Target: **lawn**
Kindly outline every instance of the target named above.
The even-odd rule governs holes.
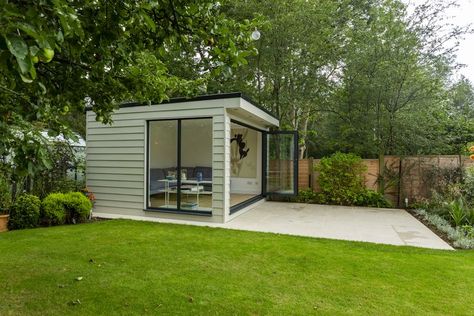
[[[199,314],[212,315],[235,314],[251,315],[364,314],[382,315],[389,314],[471,314],[474,308],[474,251],[441,251],[279,235],[169,224],[116,220],[86,224],[8,232],[0,234],[0,315],[45,314]]]

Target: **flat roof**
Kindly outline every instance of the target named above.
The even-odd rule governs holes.
[[[146,102],[126,102],[119,104],[119,108],[123,108],[139,106],[164,104],[171,103],[175,103],[195,101],[200,101],[221,99],[236,98],[241,98],[245,100],[266,113],[277,120],[279,119],[270,111],[260,105],[244,94],[240,92],[233,92],[229,93],[224,93],[212,94],[200,95],[193,97],[174,97],[164,101],[160,102],[152,102],[154,101]],[[92,108],[87,108],[86,111],[92,110]]]

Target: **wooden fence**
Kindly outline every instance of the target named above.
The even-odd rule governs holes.
[[[402,206],[406,197],[409,203],[430,197],[433,189],[443,185],[447,182],[452,182],[459,176],[459,172],[470,166],[474,166],[474,161],[469,159],[469,157],[462,157],[451,155],[443,155],[439,156],[412,156],[408,157],[388,156],[385,157],[385,192],[386,198],[390,200],[393,205]],[[311,188],[315,191],[319,191],[318,182],[318,174],[315,170],[316,165],[319,163],[319,159],[310,158],[299,160],[298,181],[298,189],[304,189]],[[363,162],[368,169],[364,175],[366,187],[373,190],[377,190],[378,186],[379,173],[379,161],[376,159],[364,159]]]

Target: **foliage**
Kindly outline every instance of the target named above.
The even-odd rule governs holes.
[[[453,228],[449,222],[443,218],[436,214],[431,213],[423,209],[416,209],[415,212],[420,216],[433,225],[440,231],[446,234],[448,238],[452,241],[455,247],[466,249],[474,249],[474,240],[467,229],[460,227]]]
[[[430,1],[408,9],[409,4],[398,0],[380,1],[322,1],[253,0],[249,1],[227,1],[224,8],[229,14],[237,19],[251,18],[260,14],[265,21],[261,29],[263,37],[257,42],[258,55],[249,57],[249,66],[240,67],[230,78],[217,78],[210,87],[211,91],[242,90],[277,115],[283,128],[299,130],[300,134],[299,152],[301,158],[305,156],[321,157],[337,151],[353,152],[367,158],[385,154],[450,153],[454,151],[451,140],[462,134],[464,138],[473,136],[472,117],[458,115],[461,111],[453,111],[454,107],[472,109],[472,88],[466,79],[452,84],[450,77],[451,71],[456,68],[453,55],[461,37],[469,31],[469,27],[454,27],[448,20],[447,13],[456,2]],[[458,129],[464,123],[465,130]]]
[[[37,173],[32,184],[31,192],[43,198],[49,194],[49,193],[58,192],[64,193],[74,191],[82,187],[84,179],[81,174],[84,172],[85,156],[76,148],[64,141],[51,141],[47,147],[49,158],[50,156],[52,168],[50,169],[43,170]],[[78,179],[74,179],[73,173],[81,175]]]
[[[252,53],[250,34],[257,24],[248,20],[237,22],[222,13],[220,3],[209,0],[147,1],[143,0],[111,2],[107,0],[89,1],[16,1],[0,0],[0,99],[0,158],[11,156],[15,174],[32,176],[43,170],[52,168],[41,132],[47,130],[51,136],[62,134],[67,137],[74,137],[70,127],[83,131],[83,111],[87,105],[97,114],[97,121],[111,123],[111,113],[118,103],[130,100],[160,102],[174,95],[190,96],[206,89],[206,81],[212,77],[227,73],[246,62],[245,58]]]
[[[298,130],[300,138],[299,149],[301,158],[305,155],[307,142],[316,132],[310,128],[311,122],[318,118],[318,109],[326,106],[336,84],[338,71],[344,50],[345,37],[352,15],[349,3],[344,1],[321,0],[323,1],[287,0],[253,0],[249,1],[226,1],[225,10],[236,19],[260,17],[266,22],[261,27],[262,36],[256,45],[259,55],[249,57],[249,66],[237,68],[233,77],[214,80],[210,87],[211,91],[238,90],[245,92],[274,113],[279,119],[283,128]]]
[[[92,204],[94,203],[96,198],[95,197],[94,193],[87,187],[83,188],[81,192],[89,199]]]
[[[463,230],[467,238],[472,239],[474,240],[474,225],[470,224],[471,225],[464,225],[461,227]]]
[[[298,191],[298,197],[297,195],[296,200],[297,202],[306,203],[310,203],[315,201],[317,195],[318,194],[311,189],[313,188],[306,188],[308,189],[303,189]]]
[[[464,194],[465,199],[472,205],[474,205],[474,167],[471,167],[466,170],[463,186]]]
[[[66,208],[64,204],[65,196],[63,193],[52,193],[43,199],[42,204],[42,208],[41,217],[44,224],[49,225],[60,225],[65,223],[67,214],[66,212]]]
[[[315,192],[312,188],[309,188],[305,189],[299,190],[297,197],[295,198],[295,202],[303,203],[322,204],[326,204],[326,198],[323,193],[319,192]]]
[[[367,189],[365,190],[364,190],[356,196],[356,200],[354,204],[360,206],[365,206],[382,208],[386,208],[391,207],[391,203],[380,193],[372,190]]]
[[[17,197],[10,210],[10,217],[8,225],[10,229],[17,229],[32,228],[38,226],[40,217],[40,213],[41,203],[40,199],[36,196],[27,194],[23,194]]]
[[[10,206],[11,206],[11,187],[6,178],[1,174],[0,175],[0,214],[8,214]]]
[[[67,212],[67,223],[73,223],[82,222],[86,220],[90,214],[92,207],[92,203],[83,193],[79,192],[70,192],[63,195],[63,200],[60,202],[64,204]]]
[[[338,152],[328,157],[322,158],[316,169],[319,173],[318,179],[321,190],[326,198],[328,203],[332,204],[347,205],[353,205],[357,203],[357,197],[365,191],[364,179],[363,174],[367,170],[360,157],[353,154],[346,154]]]
[[[460,184],[462,180],[463,170],[461,166],[449,167],[429,166],[429,168],[424,168],[422,175],[422,180],[424,185],[429,188],[433,191],[447,196],[451,199],[458,197],[462,194]]]
[[[453,223],[456,227],[461,226],[464,222],[466,218],[466,212],[465,203],[462,198],[459,198],[449,203],[449,213],[451,217]]]
[[[66,193],[50,193],[43,201],[42,216],[46,225],[58,225],[66,223],[76,223],[85,221],[89,216],[92,206],[91,202],[82,192],[70,192]]]

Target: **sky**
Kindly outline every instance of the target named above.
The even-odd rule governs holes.
[[[456,77],[463,75],[469,79],[474,84],[474,34],[470,34],[465,36],[461,42],[457,54],[457,62],[461,64],[465,64],[465,67],[461,68],[456,75]],[[462,26],[470,24],[474,24],[474,0],[457,0],[459,6],[455,8],[451,8],[446,14],[451,17],[450,22],[454,24]],[[424,0],[408,0],[407,2],[414,4],[419,4],[424,2]]]

